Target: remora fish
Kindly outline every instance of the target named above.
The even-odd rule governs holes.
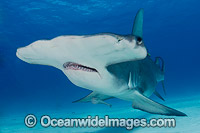
[[[133,108],[139,109],[151,113],[166,115],[185,116],[185,114],[183,113],[150,100],[148,97],[154,93],[161,98],[162,98],[155,90],[156,83],[164,79],[164,74],[149,57],[145,58],[147,54],[147,50],[144,46],[143,39],[143,9],[140,9],[136,15],[131,35],[120,35],[107,33],[103,33],[94,35],[78,36],[60,36],[50,40],[39,40],[25,47],[17,49],[16,56],[27,63],[36,64],[47,65],[55,67],[64,72],[71,82],[80,87],[94,91],[92,93],[79,101],[90,101],[95,104],[100,103],[110,105],[103,101],[113,97],[133,102]]]

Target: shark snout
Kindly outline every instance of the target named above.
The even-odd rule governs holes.
[[[28,63],[33,63],[34,59],[35,60],[41,59],[37,56],[37,54],[32,48],[28,47],[24,47],[22,48],[18,48],[16,54],[17,57],[22,60]]]
[[[16,53],[17,57],[21,59],[26,58],[31,58],[29,57],[28,57],[28,53],[31,53],[29,52],[31,51],[26,48],[18,48]]]

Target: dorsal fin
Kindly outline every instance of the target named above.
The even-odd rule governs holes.
[[[157,97],[164,101],[165,101],[163,97],[155,90],[154,93]]]
[[[137,13],[135,17],[135,18],[132,30],[132,35],[137,36],[135,37],[140,37],[142,40],[143,36],[143,18],[144,10],[142,9],[140,9]]]

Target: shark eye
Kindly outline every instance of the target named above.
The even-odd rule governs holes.
[[[138,45],[142,44],[142,38],[138,37],[137,40],[137,44],[140,44]]]
[[[119,42],[124,39],[120,37],[116,38],[118,39],[118,43]]]

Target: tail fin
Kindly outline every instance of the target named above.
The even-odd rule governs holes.
[[[162,82],[163,93],[164,91],[165,97],[166,95],[166,91],[164,83],[164,80],[160,82]]]
[[[166,100],[155,90],[154,94],[159,98],[164,101]]]

